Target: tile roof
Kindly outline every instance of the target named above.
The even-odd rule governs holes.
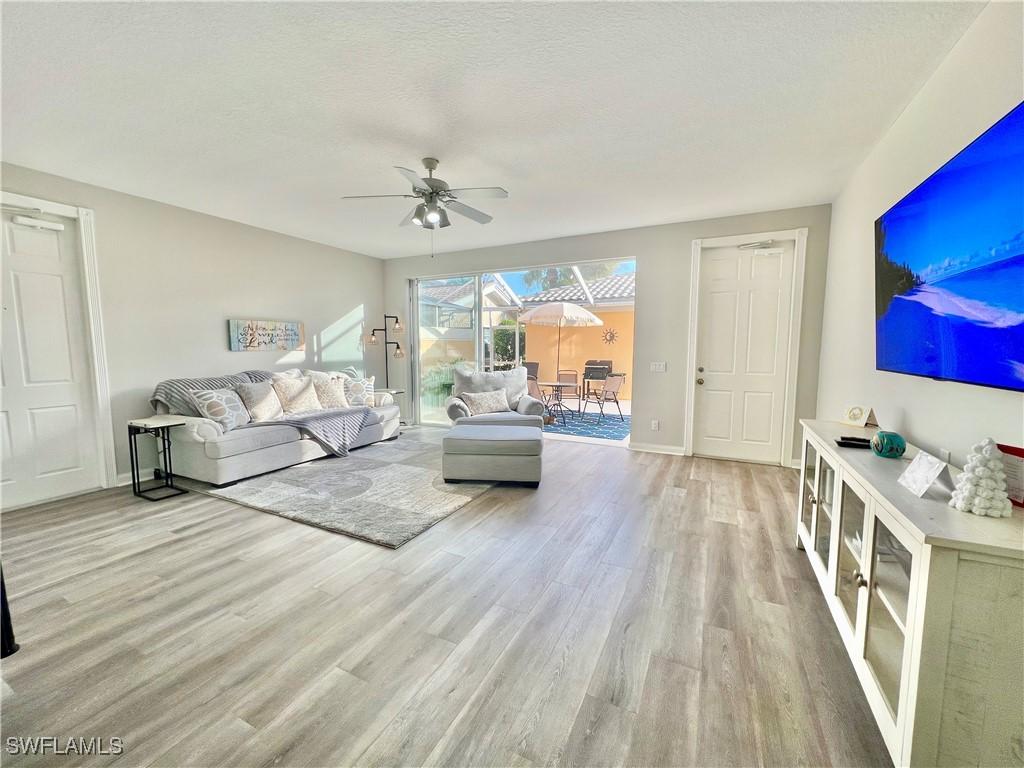
[[[635,296],[635,273],[616,275],[589,281],[588,286],[595,301],[620,301],[633,300]],[[569,285],[553,288],[521,298],[523,302],[534,303],[540,303],[556,301],[584,302],[586,298],[581,287],[574,283]]]

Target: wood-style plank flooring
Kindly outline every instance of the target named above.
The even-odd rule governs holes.
[[[491,490],[395,552],[195,493],[157,504],[135,499],[124,488],[2,514],[2,558],[21,651],[3,662],[2,736],[121,737],[126,749],[121,757],[2,756],[4,765],[274,766],[606,766],[877,766],[891,763],[803,553],[793,547],[794,470],[642,453],[548,439],[541,488],[502,486]]]

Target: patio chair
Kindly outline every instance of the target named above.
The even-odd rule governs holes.
[[[596,403],[599,407],[599,420],[603,418],[605,405],[611,401],[615,404],[621,420],[625,421],[618,398],[618,394],[625,380],[625,374],[610,374],[605,379],[601,387],[588,391],[583,403],[583,419],[587,413],[586,409],[590,402]]]
[[[559,369],[557,376],[558,383],[572,384],[576,388],[559,388],[557,394],[560,400],[569,399],[573,399],[580,400],[582,393],[580,385],[579,372],[574,369]]]
[[[536,380],[539,380],[539,362],[523,362],[522,365],[527,369],[527,373],[528,377],[532,377]]]
[[[540,401],[547,407],[550,395],[551,394],[540,388],[537,377],[533,375],[527,375],[527,393],[535,399]]]

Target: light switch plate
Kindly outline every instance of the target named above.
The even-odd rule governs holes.
[[[651,431],[660,431],[660,421],[657,419],[651,419]]]
[[[666,372],[666,362],[660,361],[662,362],[651,362],[650,367],[650,371],[653,372],[662,373]]]

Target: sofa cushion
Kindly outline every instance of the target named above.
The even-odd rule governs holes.
[[[504,412],[461,417],[455,420],[456,424],[507,426],[519,426],[543,428],[543,416],[522,414],[514,411]]]
[[[537,456],[542,454],[543,441],[541,429],[534,427],[504,426],[468,424],[456,424],[443,439],[443,450],[445,454],[478,455],[508,455]]]
[[[248,411],[253,421],[258,422],[269,421],[283,417],[283,407],[271,380],[258,382],[238,384],[235,389]]]
[[[460,367],[456,367],[453,372],[453,384],[452,395],[459,396],[465,392],[476,393],[499,390],[505,390],[509,407],[515,410],[521,397],[527,393],[527,376],[525,367],[514,368],[508,371],[482,372]]]
[[[212,390],[195,390],[190,392],[190,398],[201,417],[209,419],[219,424],[225,432],[250,422],[250,415],[235,389],[214,389]]]
[[[400,418],[400,407],[394,404],[381,406],[371,408],[364,423],[364,426],[382,423],[391,420]]]
[[[322,406],[317,396],[312,379],[308,377],[293,378],[286,376],[275,376],[272,380],[273,386],[281,402],[285,414],[300,413],[318,410],[322,410]]]
[[[273,446],[301,440],[302,436],[299,430],[288,425],[269,423],[235,430],[215,438],[207,439],[204,445],[205,454],[212,459],[221,459]]]

